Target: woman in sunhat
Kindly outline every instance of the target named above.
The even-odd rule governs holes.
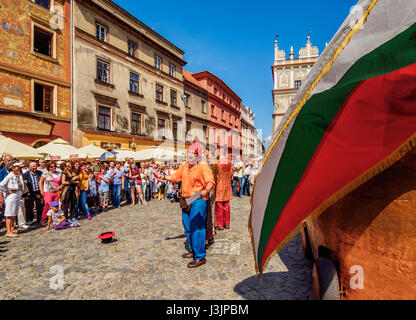
[[[6,237],[17,237],[17,231],[14,226],[15,226],[15,221],[19,210],[21,197],[24,191],[24,183],[22,175],[20,171],[20,163],[13,161],[8,163],[6,168],[10,173],[4,178],[0,184],[0,191],[3,192],[5,204],[5,210],[4,214],[6,218]]]
[[[193,250],[182,255],[185,258],[193,258],[193,261],[188,264],[188,268],[193,268],[198,267],[206,263],[206,251],[205,247],[206,233],[206,215],[208,195],[215,185],[213,174],[207,163],[202,163],[203,155],[203,148],[196,139],[188,149],[187,154],[187,161],[181,165],[177,171],[172,175],[165,176],[166,180],[174,182],[182,181],[182,197],[187,198],[191,197],[201,191],[201,197],[190,204],[190,210],[183,209],[182,214],[182,220],[187,240],[187,246]]]

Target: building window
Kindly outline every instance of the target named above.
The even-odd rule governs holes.
[[[202,113],[207,113],[206,106],[206,102],[203,100],[201,100],[201,107]]]
[[[172,130],[174,140],[178,140],[178,125],[177,121],[173,121]]]
[[[186,123],[186,134],[190,134],[190,133],[192,122],[188,121]]]
[[[301,82],[302,81],[298,80],[296,81],[295,82],[295,88],[300,88],[301,86]]]
[[[188,94],[184,94],[184,103],[185,107],[190,107],[189,105],[190,95]]]
[[[224,110],[221,110],[221,120],[224,120],[225,122],[225,114]]]
[[[214,87],[214,94],[218,93],[217,92],[217,88]]]
[[[34,37],[33,48],[34,52],[36,52],[47,56],[52,57],[53,53],[53,34],[49,32],[43,30],[39,28],[35,27],[34,30]]]
[[[156,100],[160,102],[163,102],[163,86],[162,86],[158,84],[156,84]]]
[[[171,105],[173,106],[177,106],[177,92],[175,90],[171,90]]]
[[[130,73],[130,91],[135,93],[139,93],[139,75],[132,73]]]
[[[110,79],[109,74],[110,76],[110,64],[102,60],[98,59],[97,60],[97,79],[104,82],[109,83]]]
[[[98,129],[105,130],[111,130],[111,108],[103,106],[99,106],[98,109]]]
[[[96,35],[97,39],[98,39],[102,41],[107,41],[107,28],[104,26],[100,24],[96,23]]]
[[[215,117],[215,112],[214,114],[215,109],[214,105],[211,105],[211,116]]]
[[[53,87],[43,85],[36,83],[35,82],[34,91],[34,107],[35,111],[45,112],[52,113],[53,111]]]
[[[128,54],[133,57],[136,57],[137,45],[138,44],[134,42],[129,40],[128,43]]]
[[[173,77],[175,76],[176,66],[171,64],[169,64],[169,74]]]
[[[203,131],[206,139],[207,137],[208,139],[208,127],[205,125],[203,125]]]
[[[132,113],[131,123],[132,127],[132,134],[140,135],[141,133],[141,114],[137,113]]]
[[[159,118],[158,121],[158,132],[159,138],[163,139],[164,138],[166,137],[165,130],[166,129],[165,124],[165,119],[163,119]]]
[[[50,9],[50,1],[48,0],[35,0],[35,3],[47,9]]]
[[[155,68],[160,69],[158,70],[162,70],[162,59],[160,57],[156,56],[155,57]]]

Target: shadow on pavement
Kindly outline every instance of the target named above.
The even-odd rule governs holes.
[[[278,255],[280,258],[287,270],[279,272],[265,272],[262,280],[260,274],[257,278],[255,274],[239,283],[234,287],[234,291],[247,300],[308,300],[312,299],[312,282],[311,278],[312,270],[312,264],[303,257],[298,255],[304,253],[294,250],[293,244],[288,244]],[[272,260],[276,259],[277,254]]]
[[[186,238],[185,234],[183,234],[173,237],[168,237],[164,239],[166,240],[172,240]]]

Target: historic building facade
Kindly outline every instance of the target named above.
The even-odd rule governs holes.
[[[298,58],[294,58],[294,54],[293,47],[290,48],[289,59],[286,59],[286,55],[284,50],[279,50],[277,39],[275,42],[275,54],[274,63],[272,67],[273,81],[273,89],[272,91],[274,107],[273,120],[273,132],[275,132],[297,91],[300,87],[319,56],[319,52],[318,48],[312,45],[308,35],[306,46],[300,49]]]
[[[256,145],[257,141],[257,131],[254,125],[255,115],[253,111],[247,106],[241,105],[241,123],[242,151],[242,155],[243,161],[249,161],[254,159],[257,153]]]
[[[186,113],[186,144],[190,144],[196,136],[201,143],[207,147],[208,147],[209,139],[209,134],[210,120],[208,110],[208,91],[202,87],[200,83],[193,76],[193,74],[183,69],[184,83],[184,102]]]
[[[71,13],[71,4],[69,0],[16,0],[12,1],[0,0],[0,131],[6,136],[32,146],[38,147],[60,137],[70,142],[71,136],[71,29],[70,25]]]
[[[228,152],[229,158],[236,157],[242,153],[241,146],[241,107],[242,99],[219,78],[208,71],[203,71],[198,73],[194,73],[193,76],[208,93],[208,112],[210,121],[209,146],[211,153],[220,148],[227,148]]]
[[[73,110],[74,147],[79,147],[91,144],[108,149],[127,148],[138,150],[154,145],[163,145],[172,149],[176,148],[175,140],[184,141],[186,124],[186,114],[184,102],[184,88],[182,68],[186,63],[183,59],[184,52],[124,10],[109,0],[75,0],[73,14],[74,42],[73,48],[74,64]]]

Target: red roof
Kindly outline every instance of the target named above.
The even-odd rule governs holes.
[[[185,79],[186,80],[193,83],[194,84],[200,87],[201,87],[201,85],[197,79],[193,77],[192,73],[189,72],[183,69],[183,75]]]

